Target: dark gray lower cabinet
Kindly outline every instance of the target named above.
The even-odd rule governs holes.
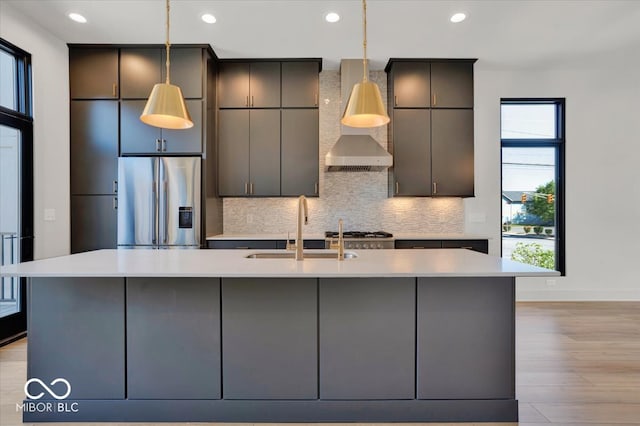
[[[220,319],[220,278],[127,278],[127,394],[129,399],[217,399],[221,398]]]
[[[225,399],[314,399],[318,397],[317,350],[317,279],[223,278],[222,283],[223,393]]]
[[[337,278],[333,279],[320,279],[319,287],[320,373],[320,399],[415,399],[415,278]]]
[[[115,249],[117,244],[117,198],[112,195],[73,195],[71,198],[71,252],[76,253],[93,250],[104,249]]]
[[[29,314],[28,378],[37,378],[48,385],[56,378],[66,379],[72,388],[68,399],[125,399],[125,339],[124,335],[125,319],[125,287],[124,278],[66,278],[32,278],[29,294]],[[59,394],[65,393],[64,385],[58,384],[51,387]],[[36,395],[43,390],[35,383],[31,392]]]
[[[417,399],[515,399],[514,298],[514,279],[510,277],[492,277],[474,278],[418,278],[417,301]]]

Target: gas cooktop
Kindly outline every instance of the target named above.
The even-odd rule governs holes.
[[[381,231],[369,232],[371,231],[348,231],[343,233],[343,238],[348,239],[373,239],[392,238],[393,234],[387,232]],[[328,231],[324,233],[326,238],[338,238],[338,232]]]

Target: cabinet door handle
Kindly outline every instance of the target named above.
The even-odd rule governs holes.
[[[255,106],[254,105],[254,97],[255,96],[251,95],[251,107]]]
[[[118,191],[118,185],[117,180],[114,180],[112,184],[113,192],[113,193],[117,193]]]
[[[433,189],[432,193],[433,191],[433,194],[437,194],[437,182],[433,182],[432,185]]]
[[[112,86],[112,96],[115,97],[117,96],[117,83],[113,83]]]
[[[398,106],[398,104],[397,95],[394,95],[394,106]]]
[[[314,95],[314,102],[315,106],[318,106],[319,98],[317,91]]]
[[[399,194],[399,183],[397,180],[395,183],[395,194]]]
[[[248,194],[248,184],[249,183],[245,182],[244,191],[245,194]]]
[[[156,144],[156,151],[159,152],[160,150],[160,139],[157,139],[155,140]]]
[[[249,192],[252,196],[254,192],[253,187],[253,185],[252,181],[249,185]]]
[[[425,247],[421,246],[412,246],[412,249],[425,249]]]
[[[435,92],[433,95],[433,105],[434,107],[437,103],[437,95]]]
[[[166,141],[167,140],[163,139],[161,141],[162,152],[165,152],[166,150]]]
[[[245,101],[245,106],[248,107],[249,105],[249,97],[247,94]]]
[[[113,209],[117,211],[118,205],[117,197],[114,197],[113,200]]]
[[[317,195],[319,190],[319,186],[318,182],[315,182],[314,187],[314,194],[316,194]]]

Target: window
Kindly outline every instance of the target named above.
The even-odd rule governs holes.
[[[564,237],[564,99],[501,99],[502,186],[502,256],[511,259],[547,268],[565,272]]]
[[[0,264],[9,264],[33,259],[33,126],[31,114],[31,75],[30,54],[0,38]],[[26,320],[25,279],[0,276],[0,342],[24,332],[26,328]]]

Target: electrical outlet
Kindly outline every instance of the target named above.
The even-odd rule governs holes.
[[[252,224],[254,219],[253,215],[251,214],[247,214],[246,217],[246,223],[248,224]]]
[[[546,285],[549,286],[556,286],[557,282],[556,279],[546,279]]]
[[[44,211],[44,221],[55,221],[56,219],[56,210],[51,208],[45,208]]]

